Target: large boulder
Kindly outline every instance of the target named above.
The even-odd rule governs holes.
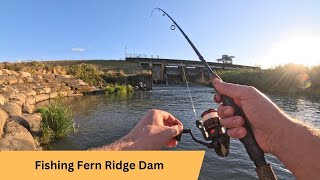
[[[24,118],[28,123],[30,127],[30,131],[32,135],[41,135],[41,122],[42,118],[40,114],[38,113],[34,113],[36,114],[27,114],[23,115]]]
[[[6,121],[8,117],[7,113],[3,110],[1,108],[0,111],[0,140],[3,133],[3,129]]]
[[[19,124],[24,127],[29,131],[30,131],[30,126],[28,122],[29,121],[26,121],[24,117],[20,116],[13,116],[9,118],[9,120],[17,122]]]
[[[10,116],[21,116],[22,109],[20,105],[15,102],[11,102],[11,101],[2,106],[2,109],[7,112]]]
[[[14,121],[10,121],[8,122],[7,122],[4,129],[5,133],[5,134],[4,138],[0,140],[0,151],[21,150],[37,150],[37,144],[28,130]]]

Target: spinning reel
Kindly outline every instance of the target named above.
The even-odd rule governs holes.
[[[222,157],[226,157],[229,153],[230,143],[230,138],[227,134],[225,128],[221,126],[220,119],[217,114],[217,111],[214,109],[209,109],[201,114],[201,119],[196,121],[196,126],[201,130],[203,137],[205,141],[212,141],[210,142],[206,142],[196,139],[192,133],[191,129],[184,129],[182,133],[175,138],[179,141],[180,141],[183,133],[189,133],[194,141],[207,147],[212,149],[213,148],[218,155]]]

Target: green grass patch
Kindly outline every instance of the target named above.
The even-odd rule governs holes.
[[[75,130],[74,129],[73,113],[70,107],[67,107],[59,103],[53,103],[46,107],[42,108],[39,110],[42,116],[42,120],[41,125],[42,134],[41,143],[46,144],[50,142],[55,139],[59,139],[64,137],[68,135]]]
[[[104,90],[105,90],[106,94],[121,94],[134,92],[134,91],[133,87],[129,84],[130,85],[118,85],[110,84],[106,86]]]

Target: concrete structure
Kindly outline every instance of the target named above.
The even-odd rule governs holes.
[[[141,69],[146,70],[152,70],[152,80],[154,84],[180,84],[185,82],[184,71],[189,82],[204,84],[208,82],[210,78],[207,71],[203,65],[200,61],[185,60],[181,60],[153,58],[126,57],[126,61],[140,63]],[[209,66],[213,69],[218,70],[230,70],[234,69],[243,68],[257,69],[257,67],[238,65],[227,63],[220,63],[208,62]]]

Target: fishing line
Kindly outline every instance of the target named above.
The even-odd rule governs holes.
[[[193,111],[195,118],[196,119],[199,117],[197,116],[193,100],[189,86],[189,83],[187,79],[186,74],[184,70],[184,68],[181,60],[181,65],[185,81],[186,81],[187,88],[188,90],[189,96],[191,103]]]

